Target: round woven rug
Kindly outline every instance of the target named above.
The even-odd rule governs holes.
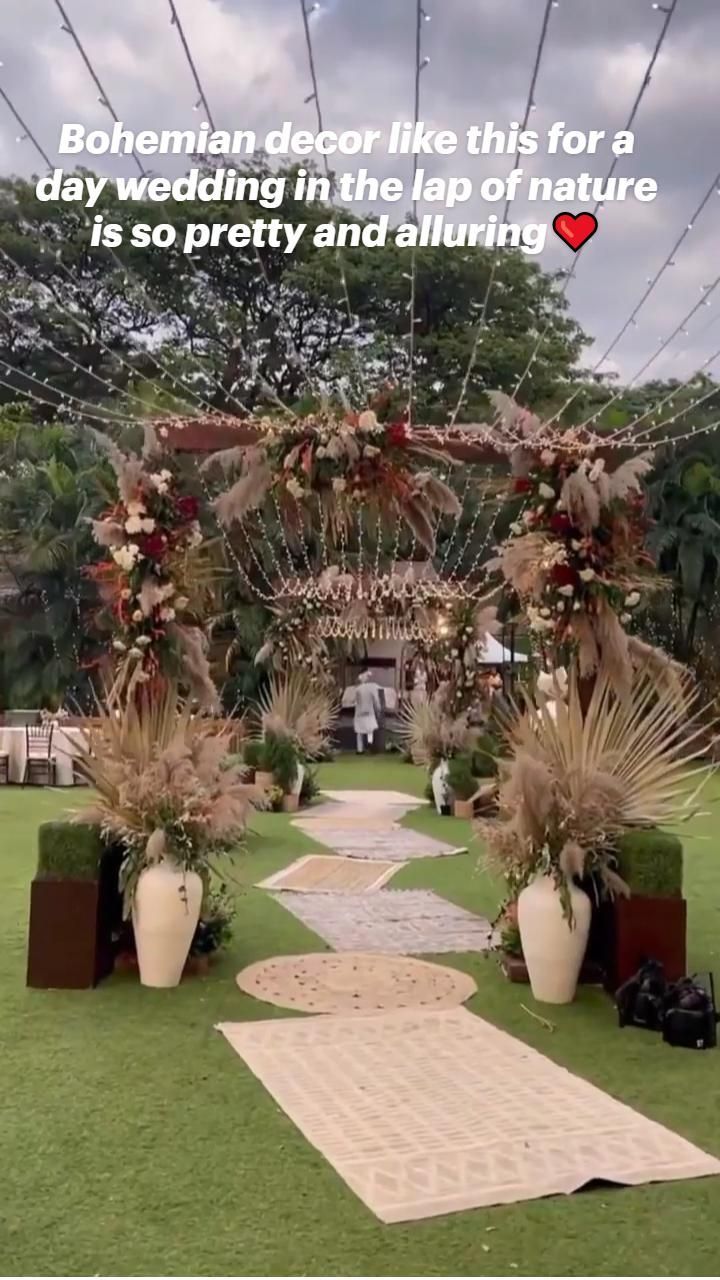
[[[366,1013],[417,1008],[447,1009],[463,1004],[477,989],[471,976],[452,968],[408,957],[355,953],[333,954],[320,953],[296,956],[280,956],[256,963],[242,970],[236,980],[240,989],[256,998],[278,1006],[313,1013]]]

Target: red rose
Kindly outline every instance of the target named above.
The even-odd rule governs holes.
[[[529,492],[532,488],[532,483],[528,478],[520,477],[515,480],[514,485],[514,492],[520,494]]]
[[[403,447],[409,443],[410,437],[410,432],[406,423],[402,422],[396,422],[389,425],[386,431],[386,440],[389,445],[395,447]]]
[[[156,561],[162,559],[166,551],[167,543],[167,539],[165,535],[157,531],[138,539],[138,544],[143,555],[149,559]]]
[[[561,535],[568,533],[572,527],[571,522],[567,514],[560,512],[556,512],[550,518],[549,523],[551,530],[555,533]]]
[[[178,497],[176,501],[176,509],[180,517],[184,520],[189,522],[197,519],[199,512],[199,504],[197,499],[193,496],[184,496]]]
[[[575,585],[576,581],[576,574],[569,564],[559,563],[553,566],[551,572],[551,580],[558,586]]]

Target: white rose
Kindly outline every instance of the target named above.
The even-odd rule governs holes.
[[[126,509],[128,516],[137,516],[145,514],[145,506],[140,500],[134,500],[126,503]]]
[[[631,609],[635,608],[639,604],[641,597],[639,592],[633,590],[626,598],[624,603],[626,608]]]
[[[546,449],[541,452],[541,461],[544,465],[549,467],[552,466],[555,461],[556,456],[554,452]]]
[[[517,522],[512,522],[509,527],[511,533],[515,536],[519,536],[523,533],[523,529],[521,525]]]
[[[164,469],[159,473],[162,480],[168,483],[172,480],[172,473],[169,469]]]
[[[552,500],[556,497],[555,491],[553,488],[544,482],[539,485],[538,491],[541,497],[547,500]]]
[[[573,605],[573,611],[578,612],[581,610],[582,606],[581,602],[576,600]]]
[[[567,598],[571,597],[574,593],[574,586],[571,584],[567,584],[558,588],[558,594],[559,594]]]
[[[139,555],[139,549],[136,544],[131,543],[126,546],[119,548],[113,551],[113,558],[120,568],[128,571],[134,567]]]
[[[175,609],[170,607],[163,607],[160,611],[160,619],[165,622],[170,622],[174,620],[176,616]]]
[[[143,532],[148,534],[153,532],[155,528],[155,520],[152,518],[144,518],[141,522],[141,527]]]
[[[175,601],[175,605],[176,609],[183,610],[187,608],[189,603],[189,598],[185,596],[178,596]]]
[[[131,534],[142,532],[144,521],[139,515],[133,515],[125,521],[125,531]]]
[[[565,611],[566,606],[564,600],[561,600],[556,603],[556,608],[557,612],[561,613]]]
[[[152,643],[151,637],[144,635],[137,638],[135,642],[136,646],[144,648]]]
[[[119,652],[126,652],[126,646],[120,639],[115,639],[112,644],[113,649]]]
[[[332,482],[333,492],[340,493],[344,492],[347,486],[347,483],[345,479],[341,477],[335,477]]]
[[[540,608],[540,616],[546,619],[550,617],[551,615],[550,609],[546,607]]]
[[[299,499],[303,496],[304,492],[303,487],[296,478],[292,477],[286,483],[287,489],[294,498]]]
[[[628,613],[624,613],[620,615],[620,622],[624,625],[626,625],[632,621],[632,615]]]
[[[579,576],[583,582],[589,583],[591,581],[596,577],[595,571],[589,567],[584,569],[579,572]]]
[[[142,610],[138,610],[133,611],[132,618],[132,622],[138,623],[142,622],[144,617]]]

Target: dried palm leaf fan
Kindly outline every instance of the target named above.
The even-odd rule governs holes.
[[[650,666],[634,673],[628,697],[618,697],[608,671],[598,677],[587,709],[580,695],[577,667],[571,668],[567,702],[552,702],[540,693],[538,706],[527,694],[506,723],[505,731],[510,753],[499,794],[500,820],[495,824],[480,824],[489,863],[519,886],[533,874],[544,850],[568,876],[596,869],[611,889],[622,888],[606,858],[618,836],[627,828],[673,825],[697,815],[700,794],[712,771],[703,760],[708,732],[705,707],[701,705],[689,673],[678,677],[678,685],[667,685]]]
[[[308,759],[318,758],[327,749],[338,712],[337,700],[326,686],[302,672],[292,672],[284,676],[274,676],[256,704],[262,734],[271,733],[291,739]]]

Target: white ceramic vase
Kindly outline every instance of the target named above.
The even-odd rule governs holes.
[[[540,875],[523,890],[518,897],[518,922],[523,954],[534,998],[540,1002],[556,1004],[570,1003],[574,998],[588,939],[592,908],[589,896],[571,881],[568,882],[568,892],[572,907],[572,925],[564,914],[560,892],[552,876]]]
[[[198,922],[202,903],[203,887],[201,877],[195,871],[184,871],[172,860],[164,859],[141,871],[135,891],[132,915],[141,985],[157,988],[171,988],[179,984]]]
[[[431,784],[436,808],[438,815],[450,802],[450,798],[447,780],[449,772],[449,766],[447,760],[442,760],[432,773]]]
[[[304,764],[298,761],[297,768],[297,772],[294,784],[291,790],[291,794],[299,799],[306,772]]]

